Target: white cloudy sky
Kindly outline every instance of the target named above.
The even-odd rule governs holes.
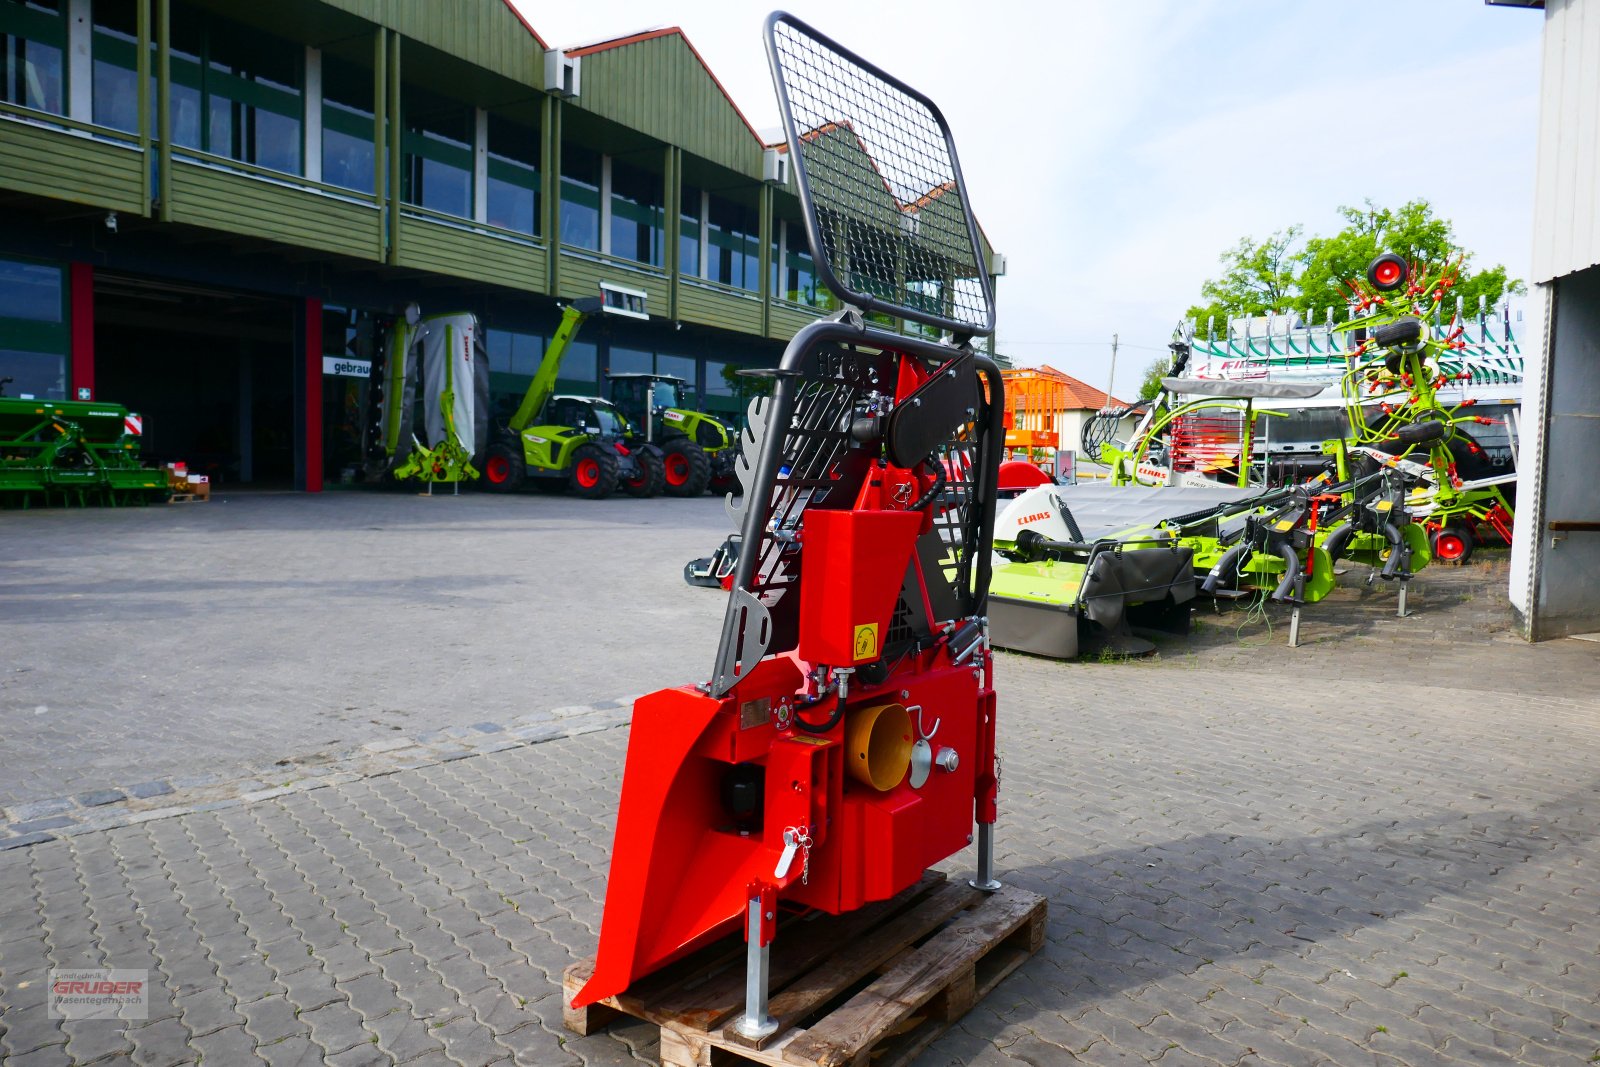
[[[1112,333],[1121,337],[1116,392],[1126,395],[1144,366],[1163,352],[1173,326],[1217,268],[1217,256],[1244,235],[1260,237],[1298,222],[1314,234],[1338,229],[1338,205],[1428,198],[1482,264],[1502,263],[1523,278],[1529,262],[1541,12],[1487,7],[1479,0],[926,0],[914,5],[838,0],[794,0],[788,9],[931,96],[953,127],[974,208],[992,243],[1009,261],[999,288],[999,347],[1022,364],[1050,363],[1104,388]],[[779,123],[760,40],[764,5],[711,0],[620,0],[554,5],[514,0],[548,43],[567,47],[663,25],[680,25],[758,130]]]

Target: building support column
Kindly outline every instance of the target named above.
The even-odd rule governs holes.
[[[170,48],[171,0],[155,0],[157,53],[156,61],[157,95],[157,135],[159,142],[159,161],[154,199],[159,203],[159,221],[171,221],[172,130]]]
[[[316,298],[306,298],[296,309],[295,337],[298,368],[296,375],[296,418],[297,430],[296,489],[314,493],[323,491],[323,443],[322,420],[323,376],[322,302]]]
[[[139,148],[141,161],[141,194],[142,214],[146,216],[150,214],[155,193],[152,177],[152,162],[150,150],[155,134],[150,125],[150,93],[152,24],[150,0],[136,0],[137,58],[136,62],[138,127]]]
[[[474,109],[473,186],[472,218],[476,223],[483,224],[488,222],[488,160],[489,114],[483,107]]]
[[[68,95],[66,111],[67,116],[79,122],[93,123],[93,103],[92,20],[89,0],[67,0],[64,11],[67,21],[67,81]]]
[[[774,295],[771,280],[772,275],[774,188],[771,183],[763,182],[760,187],[758,201],[758,238],[760,245],[758,260],[760,275],[758,288],[761,298],[760,332],[763,339],[770,336],[772,300]]]
[[[561,167],[562,109],[560,100],[548,95],[543,100],[541,128],[541,200],[543,208],[542,228],[547,250],[547,293],[556,298],[560,291],[560,234],[561,194],[560,175]]]
[[[681,149],[668,144],[664,151],[663,171],[664,175],[664,239],[663,258],[668,278],[668,297],[667,318],[678,320],[679,282],[681,267],[681,216],[682,210]]]
[[[401,240],[401,215],[403,118],[401,103],[401,34],[391,31],[388,35],[387,78],[386,92],[390,132],[388,139],[388,263],[398,263]]]
[[[70,399],[87,401],[95,399],[95,357],[93,265],[86,262],[71,262],[69,268],[71,390],[69,394]]]
[[[304,83],[303,100],[304,124],[303,147],[304,157],[302,170],[305,178],[321,183],[323,176],[322,143],[323,86],[321,49],[307,45],[304,51]]]
[[[374,152],[373,197],[377,206],[378,230],[376,237],[377,260],[387,262],[387,217],[386,210],[389,173],[387,144],[388,128],[387,96],[388,88],[387,65],[387,30],[380,25],[374,32],[374,130],[373,134]]]

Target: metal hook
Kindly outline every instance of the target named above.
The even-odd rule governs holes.
[[[942,718],[937,718],[932,730],[925,730],[923,724],[923,709],[921,705],[912,705],[905,708],[909,712],[915,711],[917,718],[917,726],[920,736],[925,740],[930,740],[937,732],[942,722]]]

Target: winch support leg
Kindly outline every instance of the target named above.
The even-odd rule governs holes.
[[[778,1024],[768,1013],[770,949],[771,934],[775,926],[776,893],[752,886],[752,893],[747,905],[747,964],[745,1013],[734,1025],[741,1036],[758,1041],[776,1032]]]
[[[977,826],[977,838],[978,852],[976,877],[968,882],[973,888],[986,892],[993,892],[1001,888],[1001,884],[994,876],[993,832],[994,822],[980,822]]]

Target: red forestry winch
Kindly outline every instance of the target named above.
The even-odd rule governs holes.
[[[930,100],[781,12],[768,20],[768,50],[818,275],[847,308],[798,332],[781,359],[773,396],[754,402],[740,475],[746,493],[728,503],[742,527],[720,645],[710,681],[651,693],[635,705],[597,959],[573,1006],[596,1002],[743,923],[749,942],[746,1011],[737,1028],[754,1039],[772,1031],[766,1010],[766,958],[779,908],[843,913],[893,896],[978,836],[978,888],[993,889],[996,706],[985,610],[1004,405],[998,368],[969,343],[993,331],[993,295],[948,129]],[[923,324],[938,342],[891,333],[867,322],[873,311]]]

